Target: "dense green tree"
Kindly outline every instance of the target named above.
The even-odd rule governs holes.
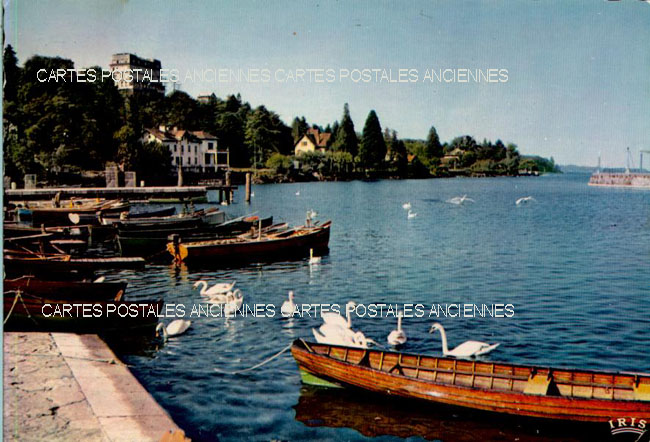
[[[340,151],[349,152],[353,157],[357,155],[358,151],[358,139],[354,128],[354,124],[350,116],[348,103],[345,103],[343,116],[338,129],[336,132],[336,138],[332,146],[335,151]]]
[[[309,127],[304,116],[300,118],[295,117],[292,123],[291,132],[294,144],[298,142],[303,135],[306,134]]]
[[[436,159],[440,159],[443,155],[443,151],[438,134],[434,126],[431,126],[427,137],[425,154],[428,160]]]
[[[377,168],[382,164],[386,155],[387,148],[379,121],[375,111],[371,110],[369,113],[364,126],[361,143],[359,149],[359,154],[361,165],[370,168]]]
[[[263,166],[272,153],[290,154],[293,146],[292,143],[291,130],[281,120],[278,115],[273,112],[268,111],[264,106],[258,106],[249,116],[246,122],[245,131],[245,141],[251,163],[256,168]]]

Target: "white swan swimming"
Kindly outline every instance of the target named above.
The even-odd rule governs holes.
[[[412,219],[416,217],[417,217],[417,213],[415,213],[410,210],[409,210],[407,215],[407,219]]]
[[[232,283],[217,283],[212,287],[208,289],[208,285],[206,281],[200,280],[193,285],[193,288],[202,287],[200,291],[200,295],[211,296],[220,294],[224,294],[232,290],[237,281],[232,281]]]
[[[292,316],[295,311],[295,305],[293,301],[294,297],[294,292],[289,290],[288,295],[288,299],[284,301],[281,307],[281,312],[282,316],[287,317]]]
[[[410,202],[409,202],[402,204],[402,208],[405,210],[410,210],[412,207]]]
[[[447,337],[445,331],[442,325],[438,323],[434,323],[429,332],[432,333],[437,330],[441,333],[443,355],[447,356],[462,357],[473,357],[488,353],[498,347],[500,344],[490,344],[478,341],[467,341],[461,344],[452,350],[448,350]]]
[[[467,195],[463,195],[462,197],[457,197],[451,198],[448,202],[453,204],[460,205],[467,201],[470,202],[476,202],[472,199],[467,197]]]
[[[166,326],[161,322],[157,325],[156,330],[156,335],[160,336],[161,333],[164,340],[170,337],[178,336],[186,332],[189,328],[191,324],[191,320],[177,319],[172,321]]]
[[[318,330],[312,329],[316,342],[331,345],[337,345],[361,348],[368,348],[368,343],[378,344],[373,340],[365,337],[365,336],[361,331],[353,332],[349,330],[344,333],[338,333],[337,331],[341,329],[340,327],[329,325],[331,324],[323,324]]]
[[[320,314],[324,322],[318,330],[312,328],[313,334],[317,342],[335,345],[341,345],[356,346],[359,340],[355,340],[355,336],[360,337],[359,332],[354,332],[351,328],[351,319],[350,312],[356,307],[356,303],[349,301],[346,305],[346,320],[339,314],[332,312],[327,312]]]
[[[321,314],[321,318],[322,318],[325,324],[337,325],[341,327],[351,329],[351,319],[350,312],[356,307],[356,303],[353,301],[349,301],[346,305],[346,318],[343,318],[340,314],[333,312],[325,312]]]
[[[243,304],[243,294],[240,289],[235,289],[234,291],[228,292],[226,302],[224,308],[224,312],[227,316],[231,316],[235,314],[239,310]]]
[[[296,196],[300,196],[300,191],[296,191],[295,194]]]
[[[391,345],[396,346],[403,345],[407,340],[406,334],[402,329],[402,319],[403,315],[400,311],[397,316],[398,324],[396,330],[391,331],[387,338],[387,342]]]
[[[532,196],[528,196],[526,197],[522,197],[516,200],[516,205],[520,205],[520,204],[529,202],[533,201],[537,201]]]

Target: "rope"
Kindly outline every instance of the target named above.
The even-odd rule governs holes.
[[[3,325],[7,325],[6,324],[10,317],[17,303],[20,296],[19,294],[16,294],[12,305],[8,313],[3,322]]]
[[[28,318],[32,320],[38,326],[38,322],[33,318],[28,309],[21,294],[20,290],[15,291],[8,291],[4,294],[10,293],[14,293],[15,295],[14,301],[11,308],[2,324],[5,325],[9,319],[19,299],[27,314]]]
[[[226,371],[215,368],[213,369],[218,373],[230,375],[234,375],[246,372],[251,371],[265,365],[278,357],[287,351],[291,349],[292,344],[289,344],[281,350],[270,357],[259,363],[251,367],[235,371]]]

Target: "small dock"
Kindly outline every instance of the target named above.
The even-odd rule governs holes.
[[[209,186],[187,186],[137,187],[95,187],[91,188],[73,187],[14,189],[5,190],[6,199],[12,201],[50,200],[59,194],[60,199],[81,198],[93,198],[120,199],[132,201],[144,201],[165,203],[176,202],[208,202],[208,191],[217,191],[219,202],[232,203],[232,194],[237,187],[229,185],[213,185]]]
[[[169,416],[133,376],[127,368],[97,335],[80,335],[65,333],[9,332],[4,334],[4,405],[3,436],[6,441],[20,440],[149,441],[158,441],[171,438],[170,431],[174,431],[176,436],[182,434]]]

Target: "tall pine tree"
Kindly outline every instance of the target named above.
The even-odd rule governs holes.
[[[443,155],[443,149],[438,135],[436,130],[434,126],[431,126],[428,135],[425,147],[425,153],[428,160],[435,158],[440,159]]]
[[[335,151],[342,151],[349,152],[353,157],[357,155],[358,151],[358,141],[354,127],[354,124],[350,116],[348,103],[345,103],[343,116],[336,134],[336,139],[333,147]]]
[[[375,111],[371,110],[366,120],[363,131],[361,145],[359,149],[359,155],[361,164],[365,167],[370,168],[376,168],[381,165],[386,155],[387,150],[385,141],[379,121]]]

